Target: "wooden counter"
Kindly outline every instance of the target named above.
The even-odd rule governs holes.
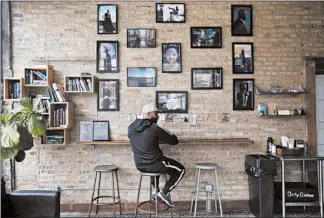
[[[224,138],[222,139],[187,139],[185,140],[179,139],[179,144],[201,145],[243,145],[247,145],[255,143],[253,142],[255,141],[248,139],[250,138]],[[130,145],[130,142],[127,140],[123,141],[119,141],[115,140],[117,141],[98,141],[80,142],[76,142],[76,144],[80,144],[97,145]]]

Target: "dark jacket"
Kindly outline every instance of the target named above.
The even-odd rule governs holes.
[[[178,144],[178,140],[176,136],[160,127],[158,125],[147,119],[136,119],[128,128],[128,136],[130,140],[132,147],[134,155],[135,164],[138,169],[140,168],[153,167],[154,165],[159,163],[163,156],[163,152],[159,147],[159,140],[169,144],[174,145]]]

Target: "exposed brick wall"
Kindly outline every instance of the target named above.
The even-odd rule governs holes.
[[[97,35],[97,2],[13,2],[13,71],[15,77],[23,77],[24,67],[40,64],[52,64],[55,70],[55,82],[62,83],[65,75],[77,75],[81,72],[88,72],[94,74],[99,78],[112,78],[120,79],[120,112],[97,112],[96,95],[70,95],[71,100],[75,103],[75,126],[70,132],[70,142],[76,142],[79,136],[79,121],[99,119],[110,120],[112,140],[127,139],[128,114],[139,112],[142,105],[148,102],[155,102],[155,90],[183,90],[189,92],[189,114],[201,115],[203,120],[198,122],[197,126],[192,126],[177,119],[171,123],[161,123],[181,138],[204,138],[247,137],[256,142],[248,146],[238,145],[205,146],[199,145],[163,146],[166,155],[180,161],[187,169],[187,173],[172,197],[176,200],[188,200],[194,180],[194,163],[204,161],[219,163],[219,176],[221,193],[224,199],[248,199],[247,177],[244,173],[244,154],[264,152],[266,148],[266,137],[271,136],[277,141],[281,135],[287,135],[297,138],[307,139],[305,118],[299,117],[259,118],[256,111],[232,111],[232,78],[254,78],[257,86],[264,88],[277,85],[283,87],[296,87],[299,83],[304,84],[304,75],[302,71],[302,56],[324,56],[323,2],[253,2],[253,37],[232,37],[230,33],[231,7],[236,2],[191,2],[186,4],[186,24],[155,24],[155,2],[130,2],[118,3],[119,17],[119,33],[115,35]],[[93,168],[99,164],[117,164],[120,168],[119,174],[122,199],[128,202],[135,202],[138,176],[134,166],[131,147],[117,145],[101,146],[80,145],[73,143],[66,146],[52,146],[40,145],[35,147],[29,152],[25,161],[17,164],[17,184],[19,189],[34,188],[51,188],[59,185],[63,189],[61,203],[85,203],[89,202],[94,177]],[[96,40],[119,40],[119,62],[120,72],[116,74],[96,74]],[[222,26],[223,49],[190,49],[190,26]],[[224,71],[223,90],[191,90],[191,67],[223,67]],[[254,75],[232,75],[232,42],[254,42]],[[157,88],[127,88],[126,68],[130,66],[148,66],[157,67],[158,71]],[[161,74],[161,44],[165,42],[181,42],[183,71],[179,74]],[[157,47],[148,49],[131,49],[126,47],[126,29],[139,27],[157,29]],[[283,96],[265,97],[255,96],[256,104],[274,102],[283,107],[305,106],[304,95],[293,97]],[[229,113],[229,122],[221,123],[219,115],[224,112]],[[295,180],[300,176],[297,165],[289,171]]]

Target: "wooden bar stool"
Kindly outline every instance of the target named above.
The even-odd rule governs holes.
[[[143,212],[151,214],[155,213],[155,217],[158,217],[158,200],[157,193],[155,195],[155,212],[153,211],[151,211],[152,201],[153,201],[152,196],[152,186],[150,183],[150,199],[147,201],[146,201],[139,203],[139,199],[140,195],[142,181],[143,177],[154,177],[154,187],[156,191],[156,193],[158,189],[157,184],[156,176],[160,176],[163,175],[165,176],[165,180],[167,181],[167,177],[166,174],[162,173],[146,173],[140,172],[140,177],[138,190],[136,206],[135,213],[135,218],[137,217],[138,210],[142,211]],[[145,210],[140,208],[141,205],[145,204],[148,203],[150,204],[150,208],[149,211]],[[167,206],[166,209],[162,211],[159,212],[162,212],[167,210],[171,207],[168,206],[169,205],[163,204]],[[171,217],[173,217],[172,212],[172,207],[171,210]]]
[[[110,205],[114,205],[114,217],[116,214],[116,204],[119,204],[120,214],[121,215],[122,214],[121,207],[120,191],[119,190],[118,176],[117,172],[119,168],[117,166],[113,165],[100,165],[93,168],[96,173],[93,189],[91,201],[90,205],[89,214],[88,216],[90,217],[91,212],[93,204],[97,205],[96,206],[96,215],[98,212],[99,206]],[[110,173],[111,171],[112,181],[112,195],[104,195],[100,196],[100,192],[101,176],[102,173]],[[99,199],[101,199],[104,198],[112,199],[112,203],[99,203]],[[98,196],[94,197],[96,186],[97,176],[99,175],[98,184],[97,195]],[[117,197],[115,194],[115,180],[116,178],[117,192]]]
[[[190,209],[190,214],[192,213],[193,205],[194,201],[195,202],[194,215],[194,217],[196,217],[196,213],[198,201],[198,197],[201,198],[203,197],[199,196],[199,192],[206,192],[211,195],[203,198],[206,199],[210,199],[215,201],[215,210],[217,214],[217,200],[218,198],[221,217],[223,216],[222,210],[221,199],[219,189],[217,173],[217,165],[213,163],[198,163],[195,165],[196,171],[196,176],[195,191],[192,192],[192,199]],[[212,190],[203,190],[199,188],[200,182],[200,176],[201,170],[207,170],[213,172],[213,186]],[[215,189],[216,186],[216,191]],[[217,197],[216,195],[217,192]]]

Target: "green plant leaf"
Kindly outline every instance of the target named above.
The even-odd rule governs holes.
[[[32,105],[29,98],[24,97],[24,99],[23,97],[20,101],[20,103],[23,107],[25,111],[26,109],[26,112],[30,113],[34,112],[33,111]]]
[[[8,118],[8,123],[9,125],[15,123],[21,124],[25,122],[23,121],[24,119],[23,112],[19,111],[20,112],[17,112],[11,115],[9,119]]]
[[[18,149],[14,148],[6,148],[2,147],[1,150],[1,159],[4,160],[10,158],[8,159],[13,159],[17,154],[18,153]]]
[[[7,113],[4,113],[0,115],[1,122],[5,124],[7,123],[11,115]]]
[[[2,147],[7,148],[12,148],[16,146],[19,142],[20,136],[19,132],[14,129],[11,125],[8,125],[4,127],[2,131],[1,141]]]
[[[45,129],[41,123],[42,122],[38,121],[35,114],[32,114],[29,119],[28,122],[28,129],[30,133],[34,136],[43,136],[45,133]]]

